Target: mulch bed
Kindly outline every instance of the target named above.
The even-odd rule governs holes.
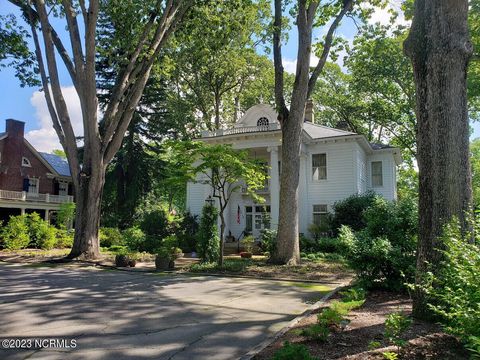
[[[360,308],[352,311],[347,318],[352,322],[342,331],[332,333],[325,343],[309,340],[300,335],[301,329],[317,322],[316,313],[310,316],[299,323],[292,329],[257,355],[255,359],[269,359],[282,345],[284,341],[307,345],[311,355],[319,359],[348,359],[363,360],[384,359],[383,352],[396,351],[396,347],[392,347],[384,338],[384,323],[387,315],[393,312],[401,312],[407,315],[411,315],[411,301],[406,295],[383,291],[374,291],[369,293],[365,304]],[[398,359],[412,360],[421,359],[469,360],[468,354],[464,349],[461,343],[454,337],[444,333],[439,325],[415,320],[403,337],[409,343],[400,351]],[[373,341],[381,342],[381,348],[369,351],[369,344]],[[318,312],[322,311],[321,307]]]

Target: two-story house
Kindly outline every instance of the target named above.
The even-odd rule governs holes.
[[[369,143],[364,136],[355,133],[314,124],[312,104],[307,104],[302,137],[299,182],[299,231],[308,236],[309,224],[320,224],[325,214],[332,211],[333,204],[353,194],[358,194],[372,190],[389,200],[396,200],[396,168],[402,161],[400,150],[393,147]],[[249,109],[232,128],[203,133],[199,140],[213,144],[230,144],[237,149],[247,149],[253,158],[263,160],[269,170],[268,184],[260,193],[265,199],[265,203],[259,205],[244,191],[239,191],[233,195],[226,210],[227,227],[226,232],[239,239],[243,231],[251,232],[255,236],[259,236],[261,230],[270,224],[264,224],[265,212],[270,215],[271,227],[276,228],[278,223],[279,205],[279,182],[282,165],[281,151],[282,147],[281,131],[275,110],[270,105],[260,104]],[[188,183],[187,188],[186,206],[192,214],[200,215],[206,199],[212,194],[212,189],[207,185],[200,183]]]
[[[73,195],[72,180],[68,163],[65,159],[56,155],[38,152],[24,137],[24,122],[7,118],[5,132],[0,134],[0,220],[8,221],[9,216],[35,212],[39,213],[44,219],[49,220],[54,218],[62,203],[73,202]]]

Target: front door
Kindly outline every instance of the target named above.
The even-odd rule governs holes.
[[[261,230],[270,228],[270,212],[271,210],[269,205],[256,205],[252,206],[245,206],[246,222],[246,231],[250,233],[257,239],[259,239],[261,235]]]

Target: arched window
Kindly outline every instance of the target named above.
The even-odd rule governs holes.
[[[257,126],[268,126],[269,124],[269,120],[265,117],[261,117],[257,122]]]

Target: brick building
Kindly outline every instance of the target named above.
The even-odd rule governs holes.
[[[68,163],[65,159],[56,155],[38,152],[24,137],[24,122],[11,119],[6,119],[5,133],[0,133],[0,220],[8,221],[9,216],[26,213],[37,212],[47,220],[54,219],[56,212],[62,203],[73,202],[72,180]]]

